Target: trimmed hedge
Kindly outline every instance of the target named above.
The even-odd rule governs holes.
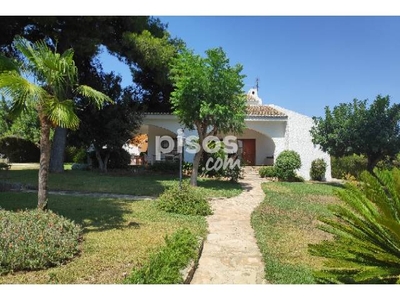
[[[35,162],[35,163],[39,162],[40,158],[40,151],[39,147],[32,142],[21,138],[15,137],[9,136],[11,137],[5,137],[0,139],[0,153],[5,154],[8,159],[10,163],[31,163]]]
[[[0,274],[22,270],[32,270],[45,269],[52,266],[59,265],[73,258],[79,252],[79,243],[81,236],[81,227],[71,221],[50,211],[32,210],[28,210],[16,212],[12,212],[0,209]]]
[[[165,173],[169,173],[167,174],[174,173],[179,173],[179,168],[180,164],[179,161],[155,161],[153,164],[149,165],[149,170],[156,172]]]
[[[325,178],[325,174],[327,166],[326,162],[322,159],[316,159],[312,161],[311,166],[310,172],[310,176],[312,180],[321,181]]]
[[[265,178],[277,177],[276,176],[276,171],[274,166],[264,166],[259,169],[259,173],[260,177]]]
[[[280,181],[292,181],[296,180],[296,175],[295,171],[301,167],[301,160],[300,156],[296,151],[290,150],[285,150],[280,153],[277,158],[275,164],[276,175]]]

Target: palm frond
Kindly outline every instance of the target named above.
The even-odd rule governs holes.
[[[365,171],[361,176],[360,186],[348,185],[345,190],[338,194],[343,204],[329,207],[335,218],[328,217],[320,218],[322,230],[332,234],[335,238],[330,241],[325,241],[316,245],[309,245],[309,252],[313,255],[326,258],[325,268],[314,273],[319,282],[354,283],[393,283],[399,280],[400,276],[400,230],[399,213],[400,171],[396,169],[392,171],[378,171],[375,177]]]
[[[90,100],[99,108],[106,102],[113,103],[112,99],[103,93],[96,90],[86,85],[81,85],[77,87],[75,91],[82,96],[86,97]]]
[[[42,107],[43,107],[45,114],[54,126],[58,126],[64,128],[77,129],[79,125],[79,119],[74,110],[74,101],[72,100],[59,101],[55,97],[47,98],[44,102]]]
[[[0,74],[0,89],[4,95],[10,97],[12,104],[11,109],[11,113],[15,116],[19,115],[28,105],[36,103],[37,104],[41,102],[44,98],[48,96],[47,92],[42,88],[32,83],[28,80],[22,77],[16,72],[5,72]]]
[[[11,71],[20,74],[20,70],[19,66],[16,61],[13,60],[1,54],[0,55],[0,72],[7,72]]]

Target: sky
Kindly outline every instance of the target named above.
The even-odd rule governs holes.
[[[264,104],[274,104],[310,116],[324,116],[324,106],[334,107],[340,103],[349,102],[355,99],[373,101],[378,94],[391,96],[391,103],[400,103],[400,17],[394,16],[215,16],[168,16],[156,15],[164,24],[168,24],[168,30],[171,36],[181,38],[196,54],[203,55],[208,48],[222,47],[230,61],[230,65],[239,64],[243,65],[244,83],[244,93],[255,86],[257,77],[259,81],[259,89],[258,93]],[[131,76],[129,70],[104,53],[100,56],[106,70],[113,70],[122,75],[124,84],[130,84]]]

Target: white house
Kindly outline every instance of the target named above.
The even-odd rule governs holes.
[[[325,176],[326,180],[331,180],[331,171],[330,156],[321,150],[318,145],[313,145],[311,136],[309,132],[313,124],[312,118],[283,108],[275,105],[262,105],[262,100],[258,97],[256,89],[250,89],[247,95],[247,100],[248,106],[245,120],[246,128],[243,133],[237,137],[240,150],[247,165],[273,165],[276,158],[283,150],[293,150],[299,153],[302,161],[302,167],[297,173],[309,181],[310,177],[309,172],[313,160],[319,158],[324,159],[327,164],[327,170]],[[176,116],[168,113],[149,113],[145,115],[140,132],[148,135],[148,147],[147,158],[149,163],[156,161],[156,136],[169,136],[177,140],[178,129],[182,128]],[[188,153],[186,150],[184,154],[185,161],[193,161],[194,154]],[[169,154],[164,154],[162,159],[172,158],[177,155],[173,151]],[[196,131],[190,131],[185,129],[185,136],[197,135]]]

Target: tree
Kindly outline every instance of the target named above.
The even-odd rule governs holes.
[[[378,162],[387,156],[394,156],[400,151],[400,129],[399,125],[400,117],[400,104],[394,104],[390,107],[390,101],[389,96],[383,97],[378,95],[372,104],[368,108],[367,100],[361,101],[354,99],[353,103],[342,103],[331,111],[328,106],[325,109],[325,118],[320,117],[318,118],[314,117],[314,125],[311,131],[314,144],[319,144],[323,150],[334,156],[339,157],[352,154],[365,155],[368,160],[367,170],[372,173],[374,168]]]
[[[142,115],[138,107],[138,102],[132,88],[121,89],[120,83],[121,78],[112,74],[103,74],[103,85],[102,90],[105,90],[113,101],[113,105],[105,104],[101,110],[97,110],[95,106],[91,105],[85,105],[80,109],[78,114],[81,120],[80,129],[69,136],[69,140],[77,146],[86,148],[93,147],[100,170],[107,173],[107,166],[109,158],[113,152],[118,154],[122,151],[122,147],[134,134],[140,126],[142,119]]]
[[[199,140],[200,150],[195,155],[193,165],[193,171],[191,177],[191,185],[197,186],[197,181],[198,169],[201,157],[204,151],[203,146],[203,142],[206,137],[220,133],[237,133],[242,131],[245,125],[244,120],[246,113],[246,103],[243,91],[243,81],[244,75],[241,76],[242,66],[238,64],[233,67],[229,65],[229,60],[224,52],[221,48],[206,50],[206,57],[203,58],[188,50],[183,50],[173,62],[171,71],[175,89],[171,95],[171,102],[173,109],[173,113],[178,116],[180,123],[187,128],[191,130],[197,130]]]
[[[171,61],[178,55],[178,51],[184,49],[184,43],[179,39],[171,39],[167,31],[161,37],[152,35],[149,31],[146,30],[139,34],[132,33],[125,36],[128,45],[135,50],[126,53],[127,60],[136,63],[130,64],[134,81],[140,85],[139,91],[142,99],[142,103],[147,111],[164,112],[171,112],[170,95],[173,90],[173,86],[169,74]],[[132,57],[132,52],[136,57]]]
[[[0,90],[5,96],[10,98],[12,102],[11,112],[15,115],[19,115],[25,108],[30,106],[36,109],[40,120],[40,159],[38,193],[38,209],[46,209],[48,191],[47,187],[51,145],[50,138],[50,129],[57,126],[67,128],[76,129],[79,124],[79,119],[74,110],[74,102],[71,97],[70,91],[90,99],[100,107],[104,101],[111,101],[108,96],[85,85],[78,85],[78,72],[73,59],[74,51],[70,49],[60,54],[52,50],[42,41],[32,43],[23,38],[17,37],[14,43],[15,48],[21,53],[22,60],[16,62],[2,55],[0,57]],[[32,74],[35,81],[35,84],[26,79],[26,74]]]
[[[102,85],[101,64],[96,58],[102,44],[112,54],[129,65],[133,71],[134,80],[140,92],[141,101],[151,111],[170,111],[169,96],[173,86],[169,80],[165,80],[167,72],[165,66],[169,66],[165,60],[171,52],[164,47],[168,45],[176,45],[182,42],[165,36],[165,26],[156,18],[145,16],[126,17],[94,16],[48,16],[44,17],[32,16],[9,16],[0,18],[0,49],[9,54],[15,56],[20,55],[11,45],[15,35],[20,35],[32,41],[45,40],[48,46],[53,49],[57,48],[61,52],[73,48],[75,53],[74,60],[79,71],[78,78],[81,83],[91,86],[100,91]],[[58,127],[55,129],[51,159],[51,172],[62,172],[67,132],[66,128]],[[144,34],[140,41],[135,41],[141,37],[142,31]]]

